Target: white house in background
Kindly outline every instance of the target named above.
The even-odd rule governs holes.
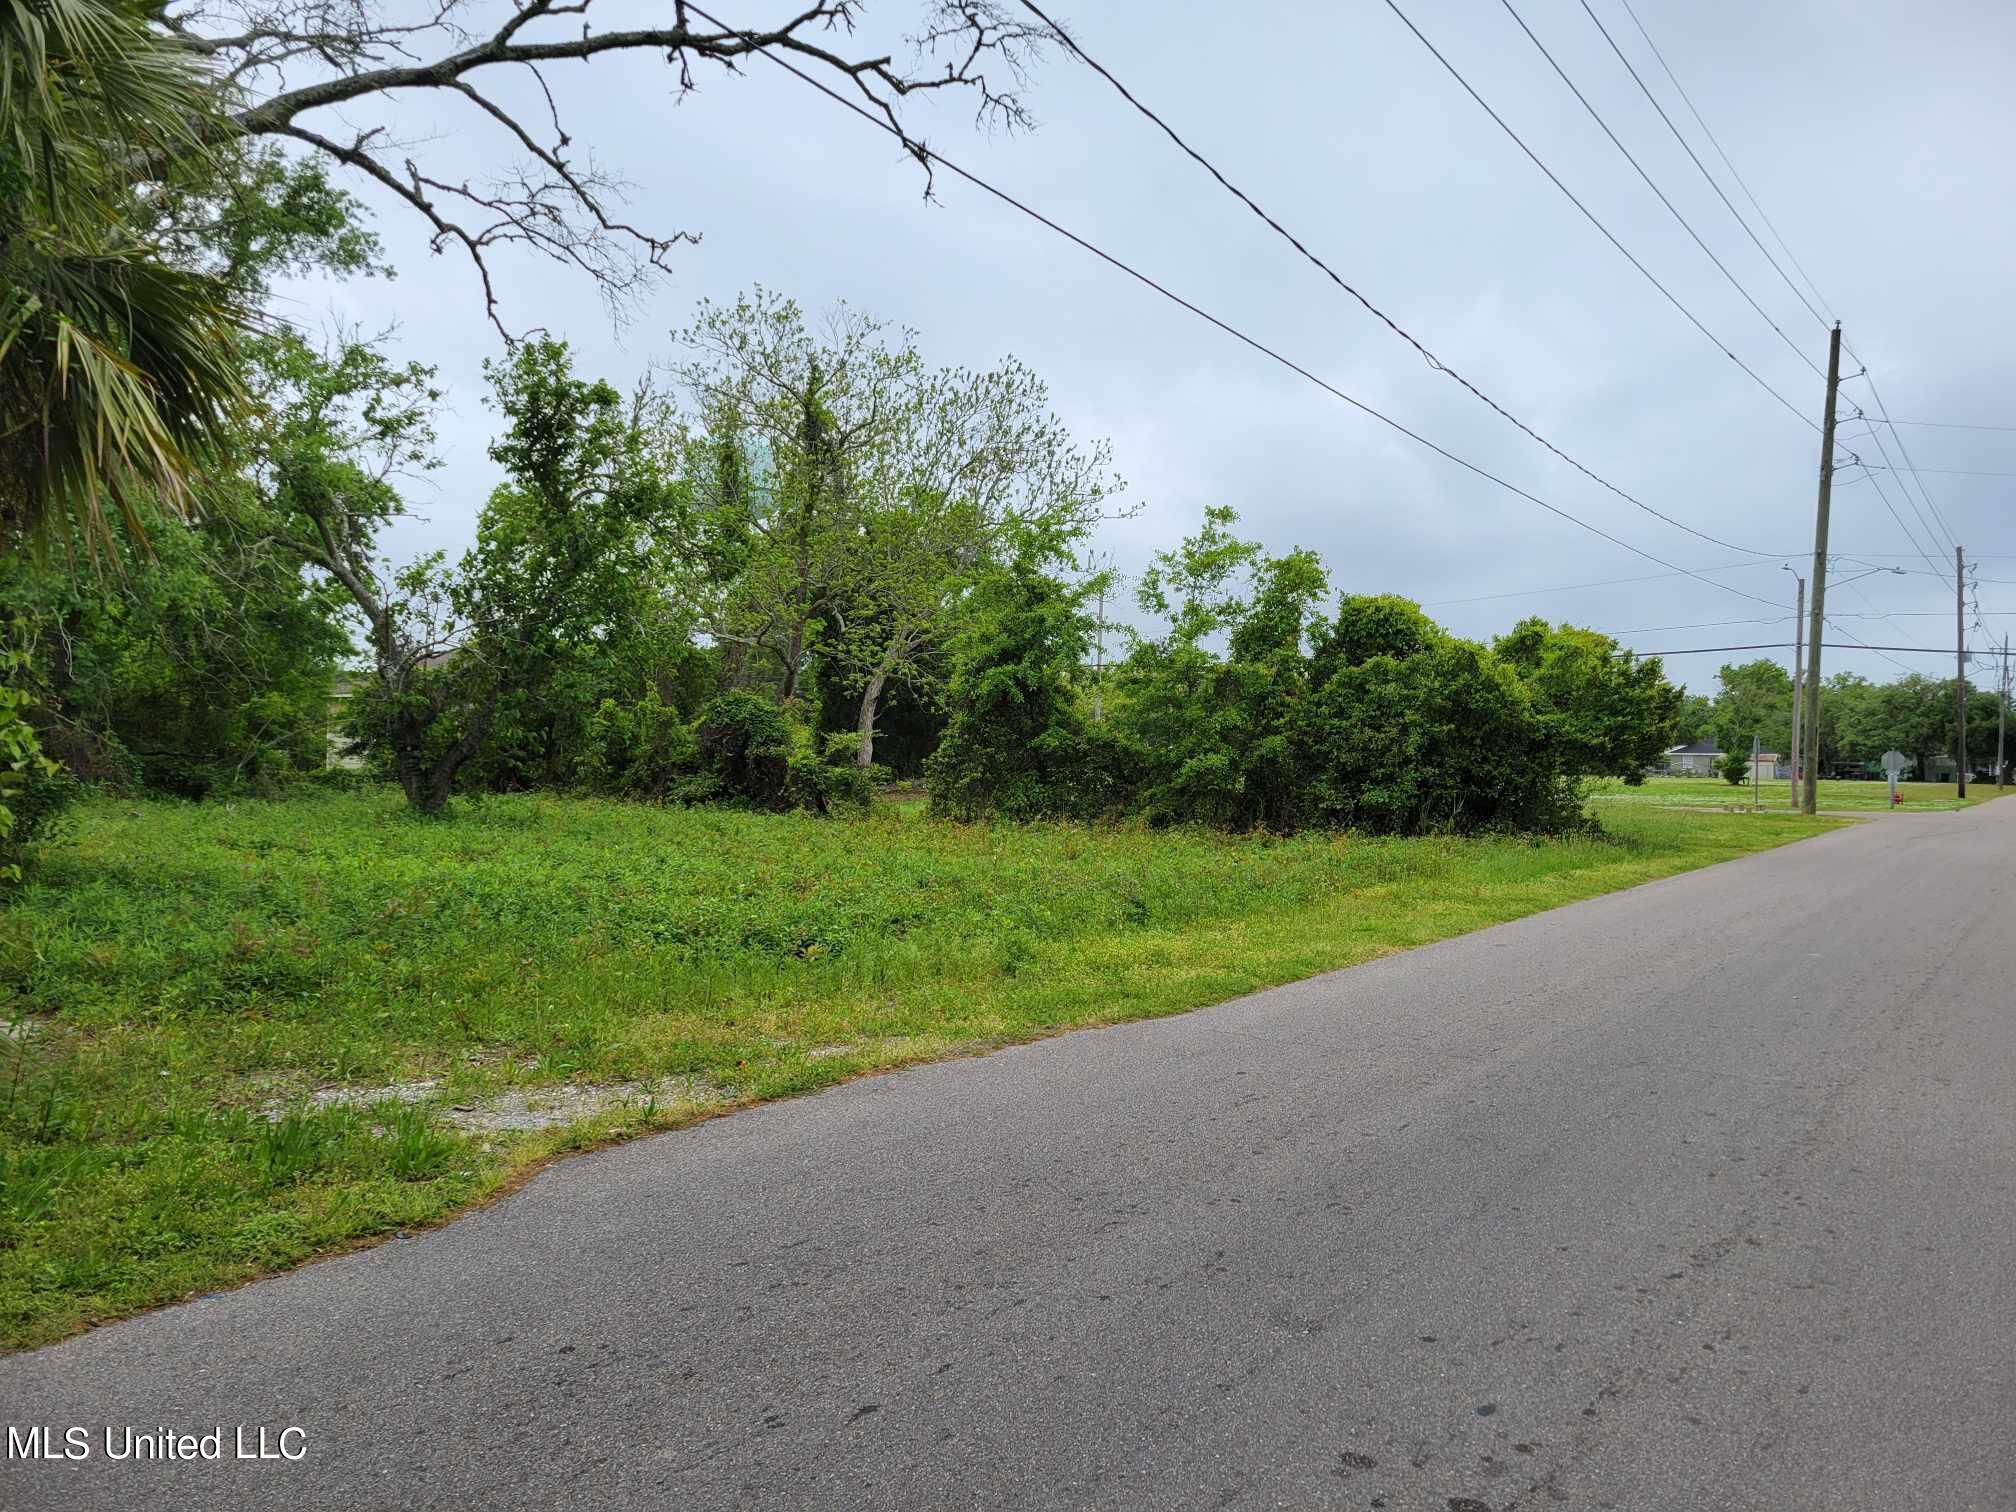
[[[360,770],[364,765],[364,757],[341,731],[348,716],[350,700],[371,675],[368,671],[345,670],[338,672],[331,685],[325,766],[332,769]]]
[[[1715,765],[1722,757],[1722,751],[1712,738],[1671,747],[1664,755],[1664,770],[1667,775],[1684,776],[1717,776]],[[1789,762],[1783,761],[1777,752],[1760,753],[1746,779],[1754,775],[1759,781],[1770,782],[1789,777]]]

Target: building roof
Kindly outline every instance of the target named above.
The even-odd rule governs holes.
[[[1666,756],[1691,755],[1721,755],[1720,748],[1713,739],[1706,739],[1668,748]]]

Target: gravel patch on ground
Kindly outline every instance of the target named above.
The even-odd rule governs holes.
[[[524,1132],[569,1124],[614,1107],[652,1103],[661,1108],[671,1105],[713,1106],[728,1101],[725,1093],[699,1079],[673,1076],[651,1081],[622,1081],[607,1083],[565,1083],[541,1087],[515,1088],[442,1106],[442,1119],[448,1125],[466,1133]],[[431,1078],[373,1086],[334,1085],[314,1089],[304,1101],[317,1111],[334,1107],[371,1107],[388,1101],[409,1104],[435,1101],[443,1096],[441,1080]],[[294,1104],[269,1102],[262,1110],[269,1119],[280,1119]]]

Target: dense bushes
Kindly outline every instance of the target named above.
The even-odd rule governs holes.
[[[1138,782],[1134,751],[1108,731],[1089,725],[1078,705],[1074,682],[1089,644],[1082,589],[1072,590],[1023,558],[983,580],[974,593],[947,694],[948,723],[943,738],[925,766],[935,812],[961,818],[1096,817],[1126,807]]]
[[[948,732],[928,766],[935,808],[961,818],[1135,814],[1152,823],[1199,823],[1236,829],[1334,827],[1381,833],[1499,830],[1559,832],[1582,826],[1579,778],[1601,774],[1635,777],[1664,744],[1680,700],[1655,663],[1638,663],[1601,636],[1530,620],[1494,648],[1450,637],[1406,599],[1347,595],[1329,617],[1318,612],[1329,588],[1321,562],[1306,550],[1275,558],[1232,536],[1233,513],[1214,509],[1198,535],[1158,557],[1140,581],[1140,608],[1169,624],[1162,636],[1138,636],[1110,691],[1110,725],[1089,720],[1081,676],[1088,633],[1082,593],[1023,565],[995,576],[975,596],[947,693]]]

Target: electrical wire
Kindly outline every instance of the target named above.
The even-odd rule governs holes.
[[[1946,530],[1949,540],[1957,545],[1958,541],[1923,481],[1905,443],[1903,436],[1893,430],[1893,435],[1928,507]],[[1863,370],[1861,377],[1868,383],[1871,395],[1875,400],[1879,411],[1887,421],[1888,411],[1873,377],[1866,364],[1857,356],[1856,361]]]
[[[1755,232],[1687,141],[1587,0],[1580,0],[1582,7],[1645,97],[1721,201],[1798,300],[1825,330],[1830,322],[1814,308]]]
[[[1828,323],[1828,316],[1824,315],[1801,295],[1797,287],[1755,233],[1698,157],[1644,82],[1595,12],[1589,5],[1589,0],[1580,0],[1582,7],[1604,37],[1646,97],[1691,159],[1744,229],[1775,270],[1791,289],[1815,320],[1825,328]],[[1794,266],[1798,269],[1822,307],[1827,308],[1831,315],[1831,309],[1813,281],[1786,243],[1740,175],[1688,95],[1634,10],[1630,4],[1630,0],[1621,0],[1627,13],[1666,74],[1701,128],[1744,193]],[[1917,468],[1911,458],[1902,436],[1892,422],[1873,375],[1869,372],[1868,367],[1844,340],[1843,347],[1862,369],[1860,376],[1869,384],[1870,391],[1885,424],[1890,425],[1908,469],[1910,470],[1927,507],[1950,543],[1957,544],[1957,537],[1924,484]],[[1939,535],[1924,518],[1923,514],[1912,499],[1908,488],[1904,488],[1905,497],[1915,513],[1919,514],[1921,524],[1925,526],[1928,535],[1936,541]],[[1884,445],[1871,420],[1871,434],[1880,448]],[[1885,462],[1889,461],[1886,449]],[[1917,544],[1914,537],[1913,546]],[[1894,507],[1891,512],[1895,514]]]
[[[1619,0],[1677,92],[1758,215],[1807,285],[1829,319],[1835,318],[1830,306],[1766,213],[1694,104],[1628,0]]]
[[[1699,576],[1706,573],[1752,568],[1769,565],[1763,561],[1749,561],[1695,569],[1678,569],[1668,572],[1565,585],[1548,588],[1518,590],[1446,600],[1421,603],[1420,608],[1447,607],[1522,597],[1549,595],[1578,590],[1667,579],[1680,576]],[[1787,553],[1782,555],[1796,556],[1801,553]]]
[[[1944,570],[1939,562],[1921,546],[1917,537],[1911,530],[1895,507],[1876,472],[1868,469],[1865,475],[1888,511],[1910,543],[1935,571]],[[1917,516],[1929,539],[1937,543],[1937,536],[1900,482],[1899,486],[1904,495],[1906,503]],[[1887,457],[1879,436],[1878,441],[1879,452]],[[1862,464],[1866,469],[1870,464]]]
[[[1615,654],[1648,658],[1747,651],[1782,651],[1795,649],[1794,643],[1784,642],[1652,650],[1626,648]],[[1875,646],[1856,641],[1852,643],[1823,643],[1823,649],[1868,651],[1881,654],[1892,651],[1947,656],[1953,655],[1952,649],[1909,646]],[[1903,668],[1903,663],[1893,663]]]
[[[1679,224],[1731,285],[1784,343],[1811,371],[1825,379],[1824,371],[1807,352],[1789,337],[1743,284],[1726,266],[1638,161],[1530,27],[1509,0],[1499,1],[1599,127]]]
[[[1608,229],[1506,122],[1393,0],[1385,0],[1386,5],[1491,119],[1598,230],[1696,329],[1780,404],[1811,429],[1818,431],[1821,427],[1740,358],[1685,305]]]
[[[1612,493],[1653,517],[1719,547],[1762,557],[1780,555],[1726,541],[1694,527],[1642,501],[1582,463],[1510,411],[1426,347],[1232,181],[1099,61],[1091,56],[1068,31],[1031,0],[1019,0],[1023,7],[1038,19],[1070,53],[1107,82],[1133,109],[1159,129],[1172,143],[1327,278],[1406,343],[1435,371],[1441,372],[1549,452]]]
[[[1915,473],[1920,472],[1938,475],[1952,475],[1986,477],[2016,477],[2016,470],[1989,470],[1928,467],[1920,469],[1906,469]],[[1895,472],[1902,476],[1902,472],[1894,467],[1887,467],[1883,470]],[[1868,467],[1873,464],[1861,464]]]
[[[1259,340],[1188,300],[1117,257],[922,143],[910,139],[899,127],[871,112],[767,49],[757,48],[762,56],[878,129],[897,138],[909,152],[940,167],[1061,236],[1232,338],[1265,356],[1343,402],[1451,462],[1562,519],[1655,564],[1703,582],[1722,591],[1775,608],[1784,606],[1681,567],[1582,519],[1444,447],[1339,388]],[[695,4],[686,7],[711,25],[726,26]]]
[[[1856,637],[1848,630],[1839,624],[1830,616],[1822,615],[1823,623],[1849,639],[1852,648],[1858,648],[1870,651],[1903,670],[1910,669],[1887,653],[1891,650],[1921,650],[1925,648],[1912,647],[1890,648],[1872,646]]]

